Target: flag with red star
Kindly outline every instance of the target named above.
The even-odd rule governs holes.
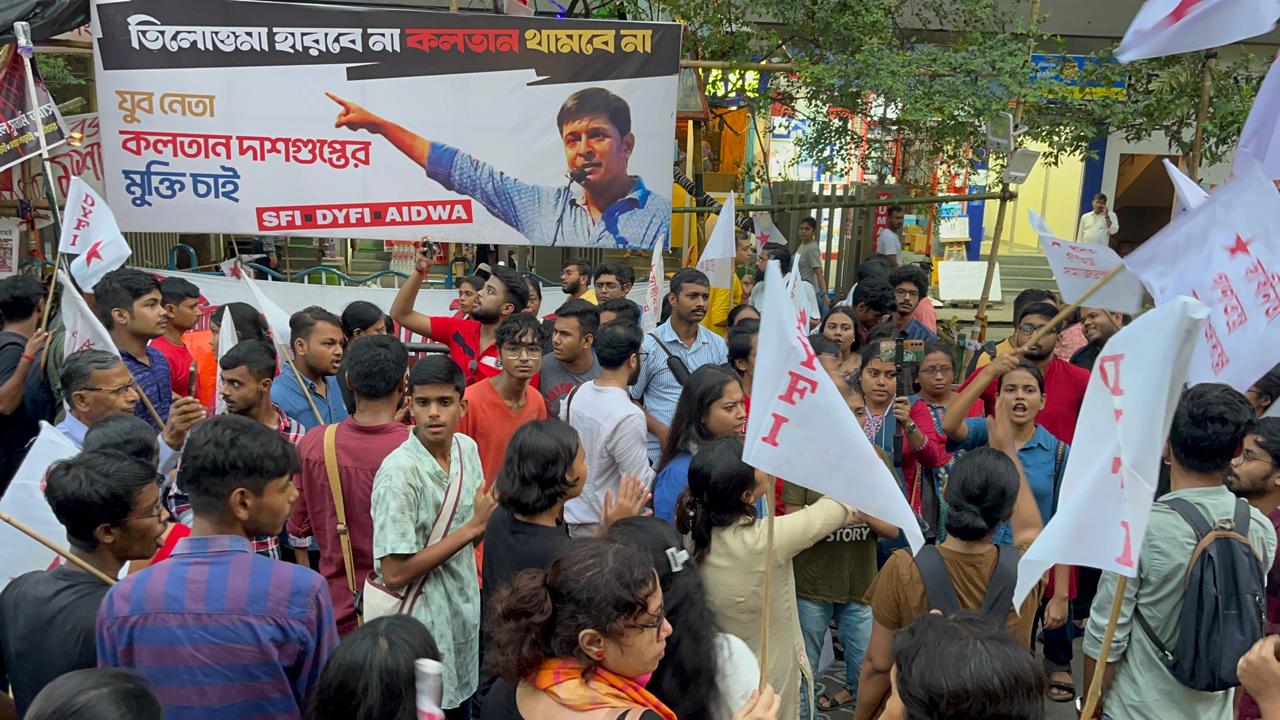
[[[1195,297],[1211,309],[1193,356],[1189,382],[1223,382],[1243,392],[1280,360],[1280,193],[1256,163],[1250,165],[1196,208],[1180,216],[1124,259],[1126,266],[1141,279],[1159,306],[1181,295]]]
[[[71,185],[64,211],[63,233],[60,242],[60,252],[79,254],[70,264],[70,272],[78,284],[87,290],[92,289],[105,274],[122,266],[131,255],[131,249],[119,229],[113,214],[107,203],[79,178],[75,178]]]
[[[1136,60],[1208,49],[1234,43],[1269,32],[1275,28],[1280,12],[1280,0],[1147,0],[1137,13],[1115,53],[1117,59],[1125,63]]]

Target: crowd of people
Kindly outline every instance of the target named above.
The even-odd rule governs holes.
[[[1093,674],[1117,591],[1117,575],[1055,566],[1016,609],[1011,602],[1018,559],[1055,514],[1086,387],[1100,350],[1132,318],[1095,307],[1058,326],[1059,300],[1046,291],[1026,290],[1015,300],[1013,335],[978,352],[970,366],[938,337],[926,272],[891,255],[869,259],[842,303],[808,250],[816,224],[804,221],[796,305],[811,320],[811,346],[919,520],[928,544],[913,557],[899,528],[805,487],[804,478],[772,478],[741,461],[754,385],[764,287],[744,277],[742,300],[721,324],[707,322],[711,281],[695,268],[674,273],[656,330],[643,332],[629,264],[568,261],[559,276],[567,300],[548,314],[537,282],[500,264],[460,281],[455,315],[429,317],[413,308],[432,266],[425,251],[386,312],[370,302],[293,312],[287,337],[273,337],[257,308],[228,302],[200,332],[201,290],[190,281],[119,268],[97,284],[91,300],[118,353],[90,348],[64,354],[60,320],[40,330],[46,289],[26,275],[0,281],[0,470],[7,485],[44,420],[82,450],[47,469],[44,492],[75,562],[14,577],[0,596],[0,719],[415,718],[414,660],[438,660],[444,668],[440,706],[446,718],[803,720],[847,706],[860,718],[1043,718],[1047,702],[1075,701]],[[1211,524],[1247,518],[1240,535],[1273,581],[1280,508],[1280,419],[1262,417],[1280,397],[1279,367],[1243,394],[1222,385],[1197,385],[1182,393],[1165,451],[1165,477],[1110,646],[1101,709],[1112,718],[1280,718],[1280,664],[1274,635],[1232,662],[1249,694],[1188,688],[1167,666],[1199,537],[1177,508],[1188,503]],[[833,641],[844,662],[843,686],[817,692],[825,645]],[[448,347],[415,359],[393,332],[397,325]],[[906,369],[891,352],[897,338],[925,341],[923,357]],[[1280,623],[1280,583],[1271,582],[1264,600],[1268,634]],[[771,242],[759,254],[790,269],[790,249]],[[1072,676],[1073,640],[1082,637],[1087,677]],[[226,321],[237,343],[219,347]]]

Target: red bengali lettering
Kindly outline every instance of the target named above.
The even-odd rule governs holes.
[[[1226,319],[1227,333],[1232,333],[1244,326],[1248,320],[1247,313],[1229,277],[1224,273],[1217,273],[1212,280],[1212,286],[1222,306],[1224,315]]]
[[[1269,321],[1275,319],[1280,313],[1280,275],[1269,271],[1260,258],[1256,258],[1245,270],[1245,278],[1247,282],[1253,283],[1256,297]]]

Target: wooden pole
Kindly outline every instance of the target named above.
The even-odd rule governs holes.
[[[159,414],[156,408],[144,391],[137,379],[131,375],[133,385],[141,400],[158,426],[162,431],[165,426],[165,421]]]
[[[1030,337],[1021,347],[1029,347],[1033,345],[1053,328],[1066,319],[1098,290],[1126,268],[1121,264],[1114,268],[1102,277],[1083,293],[1077,301],[1062,308],[1052,320],[1034,333]]]
[[[1212,91],[1212,76],[1218,55],[1216,50],[1205,50],[1203,66],[1200,103],[1197,110],[1194,139],[1191,156],[1188,163],[1188,176],[1194,181],[1198,181],[1203,151],[1204,128],[1209,110]]]
[[[116,580],[108,576],[82,559],[55,544],[40,533],[6,513],[0,512],[0,520],[10,525],[78,567],[99,579],[108,585],[114,585]]]
[[[766,546],[764,554],[764,566],[761,620],[762,625],[760,663],[759,689],[763,691],[768,681],[768,668],[771,578],[774,561],[774,494],[777,480],[770,475],[768,489],[765,495],[766,516],[765,520],[767,524]]]
[[[318,424],[322,425],[326,424],[325,419],[319,414],[318,408],[299,371],[293,359],[281,343],[277,340],[277,346],[285,363],[291,368],[300,388],[305,396]]]
[[[1103,637],[1093,676],[1089,681],[1089,687],[1085,703],[1080,714],[1080,718],[1089,719],[1093,717],[1102,692],[1102,681],[1105,676],[1110,647],[1114,637],[1123,600],[1127,586],[1127,576],[1120,575],[1118,579],[1108,624]]]

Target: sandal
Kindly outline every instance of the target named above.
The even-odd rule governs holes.
[[[1072,702],[1076,697],[1076,689],[1072,680],[1063,681],[1050,679],[1048,683],[1047,694],[1048,698],[1052,701],[1060,703],[1065,703]]]
[[[849,695],[848,699],[841,701],[825,693],[819,696],[816,701],[817,709],[827,712],[843,707],[852,703],[854,699],[848,688],[842,688],[836,695],[843,693]]]

